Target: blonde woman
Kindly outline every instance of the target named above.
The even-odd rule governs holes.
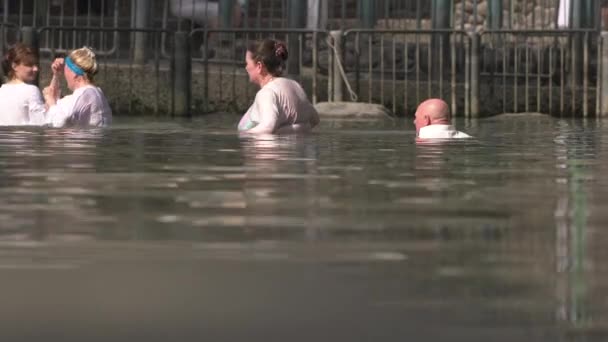
[[[24,44],[18,43],[9,49],[2,60],[2,67],[6,78],[5,82],[0,88],[0,108],[2,108],[0,116],[0,125],[16,125],[41,125],[45,123],[45,104],[41,93],[38,87],[34,84],[39,70],[38,63],[38,56],[34,49]]]
[[[94,85],[94,77],[98,69],[95,54],[90,48],[84,47],[73,51],[66,58],[56,58],[52,64],[53,78],[50,85],[43,90],[44,99],[48,109],[46,116],[46,123],[54,127],[103,127],[111,124],[112,114],[111,109],[106,98],[101,89]],[[59,78],[63,73],[68,87],[72,91],[71,95],[60,98]]]

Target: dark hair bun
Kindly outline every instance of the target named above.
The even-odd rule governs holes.
[[[275,45],[275,55],[281,59],[283,60],[287,60],[288,58],[288,52],[286,47],[284,43],[280,42],[277,42]]]

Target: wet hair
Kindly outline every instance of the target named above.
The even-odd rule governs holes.
[[[98,65],[96,60],[96,56],[92,49],[88,47],[82,47],[82,48],[74,50],[69,54],[70,59],[80,68],[84,71],[87,78],[90,82],[94,82],[94,76],[98,70]]]
[[[38,65],[39,56],[36,50],[29,46],[22,43],[17,43],[8,50],[4,56],[2,62],[2,68],[5,76],[7,80],[12,80],[15,76],[15,72],[13,68],[13,64],[17,65],[21,64],[29,66]]]
[[[252,59],[263,64],[268,72],[273,76],[281,76],[285,67],[285,63],[288,58],[288,52],[284,43],[273,39],[266,39],[259,42],[255,42],[249,45],[248,50],[252,54]]]

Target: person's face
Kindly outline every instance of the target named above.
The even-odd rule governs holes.
[[[246,70],[249,76],[250,81],[254,83],[259,83],[259,79],[261,74],[262,65],[260,62],[256,61],[252,58],[252,56],[251,52],[247,51],[245,59],[246,63]]]
[[[13,67],[15,78],[21,81],[26,83],[30,83],[34,82],[38,73],[39,69],[37,63],[20,63],[18,64],[13,64],[12,68]]]
[[[74,90],[75,82],[76,77],[80,77],[74,73],[67,65],[64,65],[64,74],[68,88],[72,90]]]

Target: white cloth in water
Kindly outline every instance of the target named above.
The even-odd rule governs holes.
[[[170,0],[170,10],[173,15],[186,18],[193,19],[200,23],[206,22],[209,18],[213,18],[218,16],[219,12],[219,2],[201,1],[192,1],[174,0]]]
[[[93,126],[98,127],[104,127],[110,124],[112,119],[112,114],[111,109],[102,91],[97,87],[90,85],[77,88],[73,93],[58,100],[56,104],[50,107],[47,113],[46,122],[53,127],[62,127],[66,126],[77,127]]]
[[[296,81],[281,77],[277,77],[269,82],[260,89],[256,95],[254,102],[239,122],[238,129],[241,131],[246,131],[255,127],[255,131],[263,131],[269,133],[285,133],[309,131],[312,127],[318,123],[318,114],[315,108],[308,100],[304,90]]]
[[[43,125],[45,122],[45,116],[46,108],[40,89],[34,85],[23,83],[7,83],[0,86],[0,125]]]
[[[421,128],[418,134],[418,138],[425,139],[441,139],[464,138],[471,138],[471,136],[465,133],[456,130],[453,125],[436,124],[432,124]]]
[[[174,16],[191,19],[202,25],[208,22],[212,18],[217,18],[219,15],[219,1],[199,0],[169,0],[169,7],[171,12]],[[246,5],[246,0],[238,0],[238,4],[244,9]]]
[[[557,24],[558,28],[570,28],[571,26],[571,17],[572,5],[571,0],[560,0],[559,3],[557,19]]]

